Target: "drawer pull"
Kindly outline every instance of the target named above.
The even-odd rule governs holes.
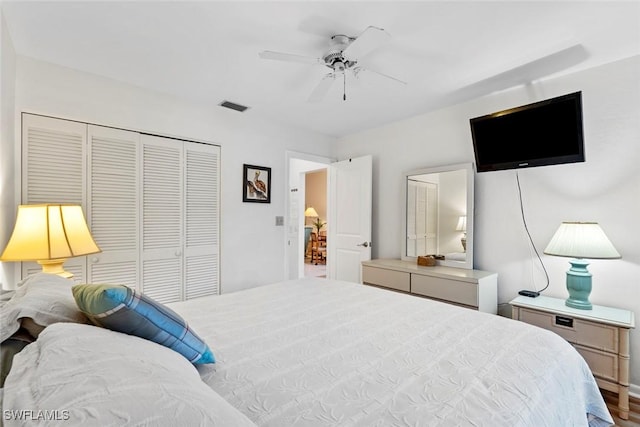
[[[571,328],[573,327],[573,319],[568,317],[559,316],[555,316],[555,324],[561,326],[563,326]]]

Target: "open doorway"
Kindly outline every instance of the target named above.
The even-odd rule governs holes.
[[[327,206],[327,170],[324,166],[323,169],[306,172],[304,178],[305,192],[304,215],[305,219],[304,224],[304,277],[326,277],[327,273],[327,219],[328,215]]]
[[[287,215],[287,231],[285,251],[285,277],[291,279],[299,278],[307,276],[326,275],[326,270],[331,261],[326,255],[323,264],[316,265],[307,257],[311,228],[307,237],[305,226],[312,226],[311,224],[317,218],[305,217],[304,213],[308,206],[306,198],[307,189],[306,180],[309,172],[311,182],[317,182],[320,172],[324,172],[324,195],[320,195],[316,185],[312,185],[310,189],[311,196],[314,204],[318,204],[320,210],[325,213],[318,217],[326,223],[328,198],[327,171],[332,159],[303,153],[287,152],[286,164],[288,169]],[[327,224],[322,229],[326,232]]]
[[[306,179],[306,172],[327,169],[327,237],[326,278],[361,283],[361,263],[371,259],[372,187],[372,156],[368,155],[332,162],[327,158],[297,153],[287,152],[286,159],[286,174],[289,178],[286,205],[289,214],[284,219],[288,230],[285,241],[285,277],[291,279],[304,278],[304,233],[306,201],[305,194],[306,186],[300,183]]]

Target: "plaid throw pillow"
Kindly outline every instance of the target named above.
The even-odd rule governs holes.
[[[185,320],[175,312],[145,295],[138,293],[124,285],[105,285],[84,284],[73,286],[72,293],[80,310],[96,325],[115,331],[143,338],[165,346],[181,354],[192,363],[196,364],[215,363],[214,355],[206,343],[191,330]]]

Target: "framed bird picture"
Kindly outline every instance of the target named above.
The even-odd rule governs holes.
[[[271,168],[245,164],[243,166],[243,202],[266,203],[270,203],[271,199]]]

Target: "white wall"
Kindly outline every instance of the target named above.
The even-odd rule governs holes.
[[[2,91],[0,145],[0,243],[4,244],[11,230],[15,213],[14,182],[19,173],[13,165],[18,155],[20,111],[24,111],[216,143],[222,145],[222,237],[221,280],[224,293],[283,279],[285,228],[275,226],[275,215],[285,215],[285,150],[291,150],[342,159],[367,154],[374,154],[374,180],[373,257],[400,257],[402,172],[417,168],[474,161],[468,119],[479,115],[582,89],[587,163],[532,168],[520,171],[527,220],[537,248],[542,251],[562,220],[598,220],[623,257],[619,260],[593,261],[590,268],[595,277],[591,302],[632,309],[640,320],[640,244],[636,223],[640,215],[640,79],[640,57],[489,96],[344,138],[331,154],[331,138],[283,127],[251,116],[251,110],[242,115],[213,105],[196,105],[104,78],[21,57],[16,58],[3,22],[0,87]],[[519,289],[543,286],[543,277],[525,237],[519,213],[514,170],[476,175],[475,268],[499,272],[499,301],[506,304]],[[272,204],[241,203],[241,178],[243,162],[272,167]],[[552,281],[546,294],[565,298],[564,280],[567,264],[565,259],[543,256]],[[631,382],[640,385],[640,327],[632,331]],[[11,105],[15,94],[15,110]]]
[[[341,159],[366,154],[374,155],[374,179],[373,258],[396,258],[400,256],[402,173],[415,168],[475,161],[468,119],[500,110],[575,91],[582,91],[586,162],[519,170],[526,218],[535,244],[541,254],[562,220],[598,221],[622,256],[621,260],[593,260],[590,269],[593,275],[592,303],[634,310],[636,319],[640,319],[640,235],[637,224],[640,217],[640,77],[640,56],[503,92],[343,138],[337,144],[337,157]],[[499,303],[508,303],[520,289],[542,288],[545,280],[526,237],[520,215],[515,170],[476,174],[475,183],[475,268],[499,272]],[[542,256],[552,281],[546,295],[566,298],[565,273],[569,266],[566,258]],[[640,327],[631,331],[631,382],[640,386]]]
[[[98,76],[18,56],[15,101],[16,121],[23,111],[160,134],[216,143],[222,147],[221,192],[222,205],[221,218],[221,286],[224,293],[284,279],[285,226],[275,226],[275,216],[285,215],[285,189],[288,189],[285,164],[285,151],[292,150],[325,156],[330,153],[333,138],[289,128],[255,117],[251,109],[243,114],[216,106],[220,100],[212,100],[208,105],[195,105],[170,96],[149,91]],[[242,203],[242,171],[243,163],[272,167],[272,202],[268,204]],[[19,131],[14,146],[19,147]]]
[[[15,195],[15,165],[14,142],[15,138],[14,123],[14,110],[16,63],[16,57],[12,41],[6,27],[3,14],[0,10],[0,154],[0,251],[6,246],[12,230],[16,212]],[[0,284],[6,288],[11,288],[16,281],[13,265],[9,263],[0,263]]]

